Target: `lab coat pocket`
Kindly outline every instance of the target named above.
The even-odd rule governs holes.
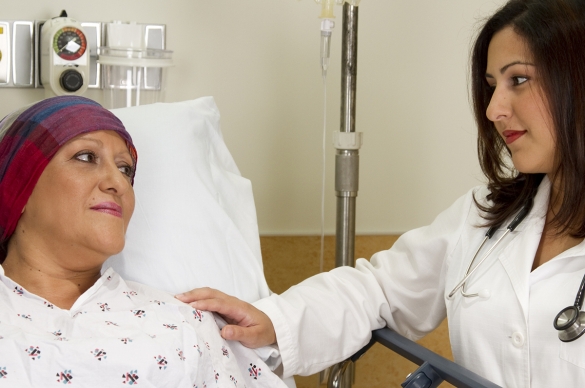
[[[583,348],[583,344],[578,341],[574,341],[570,342],[562,342],[560,345],[559,356],[561,359],[566,361],[581,368],[585,369],[585,353]]]

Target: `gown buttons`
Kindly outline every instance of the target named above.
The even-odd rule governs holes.
[[[522,347],[524,345],[525,341],[524,335],[522,333],[518,332],[514,332],[512,335],[512,341],[514,346],[518,348]]]

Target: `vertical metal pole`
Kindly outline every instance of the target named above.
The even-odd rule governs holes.
[[[344,146],[340,141],[336,146],[337,150],[336,156],[335,187],[337,202],[336,231],[336,266],[355,266],[355,221],[356,199],[358,191],[359,171],[359,146],[355,147]],[[342,59],[341,98],[341,109],[340,132],[345,133],[355,133],[356,101],[357,55],[358,29],[358,8],[346,2],[343,6]],[[353,382],[354,370],[353,364],[343,372],[330,374],[328,386],[338,388],[351,388]]]
[[[358,190],[359,166],[359,151],[354,149],[338,149],[336,156],[335,186],[337,201],[336,248],[336,266],[355,264],[354,252],[355,230],[355,204]],[[358,17],[358,7],[345,3],[343,7],[343,31],[342,52],[341,109],[340,132],[355,132],[356,99]]]

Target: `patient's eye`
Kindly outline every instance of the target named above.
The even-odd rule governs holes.
[[[122,165],[117,168],[122,172],[122,173],[130,178],[132,178],[134,177],[135,169],[133,166],[127,165]]]
[[[89,163],[96,163],[97,159],[97,158],[96,154],[92,151],[86,150],[82,151],[81,151],[76,154],[75,153],[74,159],[84,162]]]

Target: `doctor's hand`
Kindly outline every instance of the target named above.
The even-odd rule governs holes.
[[[258,348],[276,343],[276,336],[273,324],[267,315],[250,304],[211,288],[205,287],[192,290],[175,296],[179,300],[189,304],[196,309],[216,312],[222,316],[228,324],[222,328],[221,335],[224,339],[229,340],[239,341],[245,346],[251,348]]]

